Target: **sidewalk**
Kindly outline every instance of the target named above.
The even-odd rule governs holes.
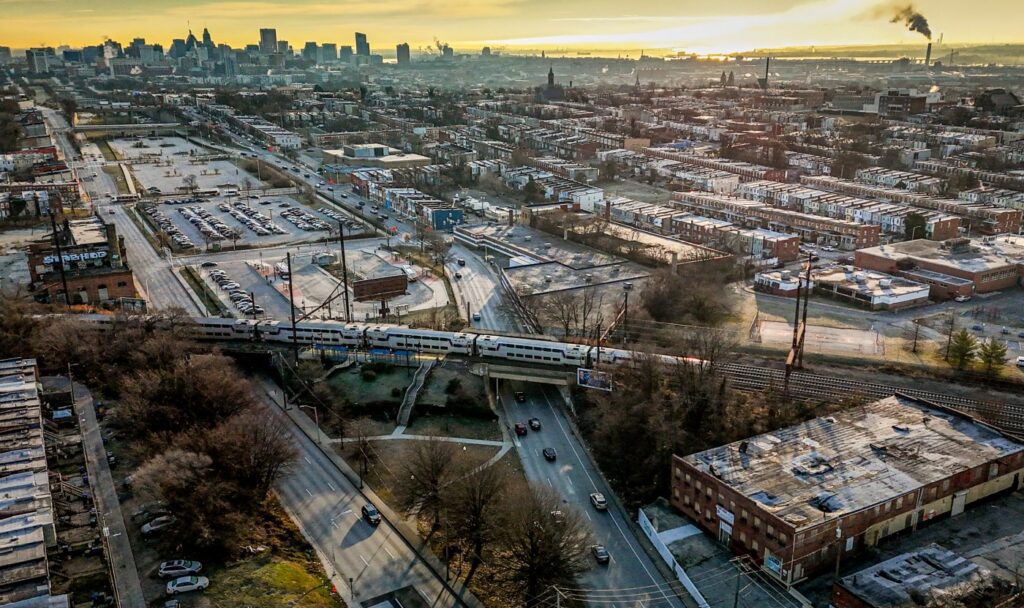
[[[360,487],[359,476],[337,452],[330,447],[316,441],[318,435],[315,423],[297,408],[293,407],[282,411],[292,423],[302,431],[338,469],[347,480],[370,502],[377,507],[383,516],[405,543],[443,586],[452,588],[459,603],[470,608],[483,608],[483,605],[461,581],[455,579],[445,582],[443,573],[446,568],[444,563],[434,555],[424,541],[406,519],[394,511],[365,483]],[[280,408],[279,396],[280,388],[270,380],[262,379],[258,383],[270,400]]]
[[[86,387],[76,383],[73,389],[76,397],[75,408],[79,421],[84,454],[93,491],[98,520],[106,544],[118,605],[128,608],[142,607],[146,605],[131,545],[127,534],[124,520],[96,418],[92,395]]]

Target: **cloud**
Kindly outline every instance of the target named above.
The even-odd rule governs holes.
[[[805,43],[808,37],[822,36],[827,28],[844,26],[865,12],[864,0],[819,0],[813,3],[792,6],[778,12],[752,15],[738,15],[706,16],[685,18],[685,24],[644,31],[593,31],[584,34],[572,33],[543,36],[489,40],[483,43],[527,47],[589,45],[611,47],[615,45],[641,45],[647,48],[672,48],[685,47],[713,52],[726,44],[748,48],[756,47],[761,39],[771,37],[778,41],[781,29],[793,33],[793,44]],[[644,22],[644,19],[597,18],[592,18],[613,23]]]
[[[218,0],[204,4],[171,7],[163,12],[169,16],[196,18],[229,18],[233,19],[272,18],[283,18],[296,19],[326,17],[344,17],[409,15],[440,15],[450,18],[461,18],[495,16],[506,14],[513,5],[518,4],[520,0],[485,0],[481,1],[463,0],[357,0],[342,2],[305,2],[298,4],[272,2],[257,0]]]

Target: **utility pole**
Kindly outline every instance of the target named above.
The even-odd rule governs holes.
[[[735,587],[734,594],[733,608],[738,608],[739,602],[740,587],[740,583],[742,578],[742,570],[737,561],[736,566],[737,570]]]
[[[805,284],[805,292],[803,305],[802,322],[802,329],[799,344],[797,369],[803,369],[802,362],[806,338],[807,318],[809,303],[809,297],[811,290],[811,270],[812,266],[811,259],[812,255],[809,255],[806,271]]]
[[[345,249],[344,226],[340,219],[338,225],[339,229],[340,257],[342,265],[342,276],[344,293],[345,311],[345,319],[347,323],[351,323],[351,315],[348,288],[347,266]]]
[[[917,353],[918,341],[920,325],[917,319],[913,320],[914,326],[914,334],[912,352],[916,354]]]
[[[290,251],[286,255],[288,274],[288,279],[289,301],[291,317],[292,341],[294,361],[297,366],[298,363],[298,347],[296,331],[296,323],[293,284],[293,277]]]
[[[64,292],[66,305],[70,310],[71,306],[71,297],[68,286],[65,271],[64,261],[59,234],[57,228],[55,216],[51,208],[50,213],[51,226],[53,231],[54,240],[57,256],[57,263],[60,274]]]
[[[955,315],[951,311],[950,317],[948,334],[947,335],[947,341],[945,351],[944,359],[948,361],[951,344],[952,337],[955,325]]]

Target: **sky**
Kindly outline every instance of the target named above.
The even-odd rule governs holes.
[[[276,27],[279,40],[288,40],[297,50],[308,40],[353,45],[353,31],[366,32],[372,46],[390,55],[396,43],[409,42],[413,48],[432,47],[437,39],[461,51],[475,51],[487,44],[495,50],[538,49],[564,50],[644,49],[657,53],[677,51],[719,53],[785,46],[919,43],[925,38],[900,24],[890,23],[887,16],[908,3],[879,0],[732,0],[725,2],[699,0],[420,0],[0,0],[0,45],[15,47],[97,44],[106,36],[126,44],[136,36],[168,46],[172,38],[185,38],[190,26],[197,36],[208,26],[215,42],[239,46],[257,42],[259,27]],[[986,42],[1024,42],[1020,0],[920,0],[914,7],[928,18],[936,37],[942,33],[947,44]]]

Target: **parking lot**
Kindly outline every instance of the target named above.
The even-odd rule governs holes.
[[[293,243],[309,242],[336,236],[338,221],[335,217],[342,217],[347,236],[362,233],[363,229],[358,222],[344,217],[331,209],[317,210],[302,206],[292,198],[282,196],[264,197],[240,195],[207,199],[184,197],[180,199],[168,199],[157,205],[146,204],[139,207],[166,231],[176,230],[184,239],[174,240],[179,249],[189,250],[188,242],[198,249],[208,249],[217,243],[222,248],[236,246],[265,247]]]
[[[291,310],[288,305],[289,286],[281,271],[285,269],[285,257],[279,251],[272,256],[255,254],[252,258],[237,257],[197,263],[195,267],[204,281],[225,307],[238,317],[257,316],[285,321],[290,319]],[[340,280],[319,265],[313,263],[313,259],[329,254],[336,259],[337,246],[321,249],[312,245],[311,250],[292,255],[293,290],[296,312],[300,316],[315,309],[340,290]],[[419,278],[409,284],[406,295],[389,300],[390,308],[403,314],[448,305],[448,296],[443,281],[412,267]],[[403,261],[396,259],[386,259],[376,251],[377,241],[367,244],[346,247],[350,286],[356,280],[402,272]],[[376,316],[380,302],[355,302],[350,293],[353,320],[365,320]],[[329,305],[313,314],[314,318],[344,319],[344,297],[338,297]],[[238,304],[249,304],[252,309]]]

